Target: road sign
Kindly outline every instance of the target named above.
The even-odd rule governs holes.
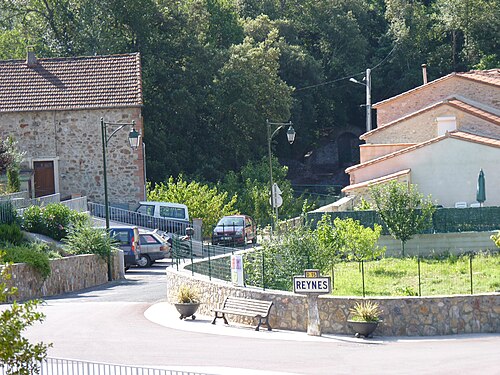
[[[282,192],[276,183],[273,183],[272,188],[272,196],[269,200],[271,206],[272,204],[273,208],[278,208],[282,206],[283,202],[283,200],[281,196]],[[274,198],[274,202],[273,203],[273,199],[272,198]]]
[[[282,194],[282,192],[278,186],[277,183],[273,183],[272,190],[272,191],[275,196],[278,195]]]
[[[319,276],[319,270],[304,270],[304,276],[294,276],[294,293],[302,293],[306,294],[310,293],[323,294],[329,294],[331,291],[331,277],[323,277]]]
[[[278,208],[282,206],[283,202],[283,200],[281,196],[279,195],[277,196],[275,196],[274,205],[273,207],[275,208],[278,207]],[[270,205],[272,205],[272,200],[270,197],[269,200]]]

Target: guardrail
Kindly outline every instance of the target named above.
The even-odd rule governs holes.
[[[153,367],[144,367],[113,364],[56,358],[47,358],[38,365],[39,374],[42,375],[214,375],[212,374],[189,371],[170,370],[165,368]],[[7,366],[0,364],[0,375],[6,375],[10,373],[18,373],[14,370],[20,370],[10,368]],[[14,372],[8,372],[13,370]]]
[[[173,234],[184,235],[187,227],[192,227],[192,222],[162,218],[160,218],[114,207],[109,207],[109,217],[111,221],[132,225],[145,228],[158,229],[161,231]],[[105,218],[105,207],[104,205],[91,202],[88,202],[88,210],[93,217]]]
[[[75,198],[68,200],[59,202],[62,204],[73,210],[77,211],[78,212],[86,212],[88,204],[86,196]]]

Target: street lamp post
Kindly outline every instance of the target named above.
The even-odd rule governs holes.
[[[276,192],[273,186],[274,184],[273,180],[272,165],[272,153],[271,144],[273,136],[283,127],[288,126],[287,135],[288,142],[291,144],[294,142],[296,134],[291,121],[287,123],[283,123],[271,122],[268,120],[266,120],[268,136],[268,151],[269,155],[270,177],[271,199],[271,205],[275,212],[275,220],[278,221],[278,206],[276,203]]]
[[[349,81],[355,83],[363,85],[366,87],[366,130],[368,133],[371,129],[372,122],[371,119],[371,69],[367,68],[369,69],[366,69],[366,74],[364,80],[366,82],[361,82],[353,78],[350,78]]]
[[[135,120],[130,123],[119,123],[105,122],[102,116],[100,120],[101,127],[103,154],[103,170],[105,213],[106,233],[109,234],[110,225],[109,210],[107,179],[107,164],[106,157],[108,144],[112,137],[119,131],[126,126],[132,126],[132,129],[129,133],[128,137],[130,146],[133,150],[138,150],[140,138],[140,133],[135,130]],[[108,251],[108,281],[112,281],[111,260],[111,255]],[[107,134],[107,130],[108,126],[118,127],[108,136]]]

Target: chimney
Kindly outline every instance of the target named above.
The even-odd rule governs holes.
[[[421,67],[422,67],[423,83],[424,85],[428,83],[427,76],[427,66],[426,64],[422,64]]]
[[[36,56],[34,50],[34,46],[28,46],[27,49],[27,61],[26,59],[27,66],[31,68],[36,66],[37,65],[37,61]]]

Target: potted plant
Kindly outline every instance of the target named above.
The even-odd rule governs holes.
[[[369,301],[364,301],[360,303],[356,303],[354,307],[349,310],[352,314],[352,318],[348,322],[353,329],[357,338],[362,336],[366,338],[372,337],[373,332],[377,327],[380,321],[380,315],[382,311],[380,308],[378,303]]]
[[[180,319],[184,319],[190,316],[193,320],[196,319],[195,313],[199,307],[200,303],[197,291],[196,291],[187,285],[181,285],[178,294],[177,303],[174,304],[177,310],[180,314]]]

